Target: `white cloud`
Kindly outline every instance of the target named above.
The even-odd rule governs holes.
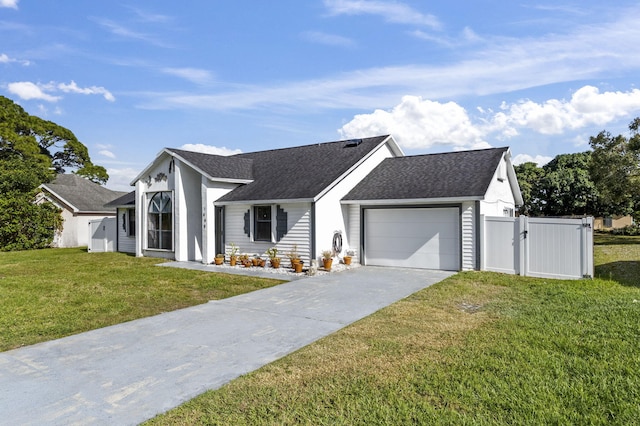
[[[307,31],[302,34],[303,38],[310,42],[332,46],[347,47],[351,48],[357,44],[351,39],[338,35],[330,34],[322,32],[314,31]]]
[[[552,160],[555,157],[545,156],[539,155],[533,156],[526,154],[519,154],[514,157],[512,161],[514,165],[519,165],[528,162],[532,162],[536,163],[540,168]]]
[[[415,96],[404,96],[400,104],[389,111],[377,110],[370,114],[356,115],[353,120],[343,126],[339,131],[343,137],[349,138],[373,135],[392,134],[398,143],[404,148],[427,148],[437,145],[449,145],[455,148],[473,148],[488,147],[487,142],[483,138],[483,131],[472,123],[465,109],[453,102],[441,103],[423,99]]]
[[[206,70],[194,68],[164,68],[161,72],[179,77],[198,84],[206,84],[212,80],[212,76],[210,72]]]
[[[16,95],[22,99],[26,100],[39,99],[51,102],[55,102],[62,98],[51,95],[45,92],[48,88],[48,86],[36,84],[29,82],[15,82],[13,83],[9,83],[7,86],[9,92]]]
[[[116,155],[112,152],[108,150],[104,149],[103,149],[99,151],[98,154],[109,158],[114,159],[116,158]]]
[[[495,112],[489,109],[478,107],[479,117],[471,117],[463,107],[453,102],[444,103],[428,100],[415,96],[404,96],[400,104],[389,110],[378,109],[369,114],[359,114],[339,130],[341,136],[349,138],[385,134],[392,134],[401,146],[412,149],[427,149],[435,145],[447,145],[455,149],[488,147],[487,140],[498,139],[509,139],[519,135],[521,130],[528,129],[543,135],[556,135],[596,125],[603,126],[621,118],[633,116],[640,110],[640,90],[636,89],[626,92],[600,92],[598,88],[591,86],[584,86],[576,91],[570,100],[549,99],[540,103],[528,100],[510,104],[503,103],[499,112]],[[588,137],[581,137],[580,141],[582,145]]]
[[[0,0],[0,8],[9,8],[18,9],[18,4],[19,0]]]
[[[106,185],[106,187],[113,190],[130,192],[135,189],[129,185],[133,179],[140,173],[141,167],[140,169],[130,168],[107,168],[107,172],[109,176],[109,179]]]
[[[142,41],[158,47],[169,48],[173,47],[172,45],[161,40],[153,35],[140,32],[133,30],[113,21],[106,19],[93,19],[99,24],[113,34],[124,38]]]
[[[553,99],[538,103],[528,100],[509,105],[503,104],[502,111],[496,114],[493,119],[495,126],[510,135],[517,133],[517,128],[529,128],[539,133],[549,135],[561,134],[568,130],[573,130],[592,125],[601,126],[620,118],[628,116],[640,110],[640,90],[634,89],[628,92],[608,92],[600,93],[598,88],[591,86],[584,86],[575,92],[569,101]]]
[[[107,101],[114,102],[115,98],[108,90],[103,87],[91,86],[92,87],[83,88],[79,87],[73,80],[69,84],[61,83],[57,85],[58,89],[66,93],[73,93],[89,95],[96,95],[94,94],[102,95]]]
[[[0,63],[16,63],[16,62],[21,64],[24,66],[28,66],[30,65],[30,61],[24,60],[20,60],[13,58],[11,58],[7,55],[3,53],[1,54],[0,55]]]
[[[395,2],[371,0],[325,0],[324,3],[331,15],[357,15],[368,14],[382,16],[386,21],[394,23],[418,25],[434,28],[439,28],[441,25],[436,16],[423,14],[403,3]]]
[[[199,152],[223,156],[228,156],[242,153],[241,149],[231,149],[224,147],[218,147],[209,145],[201,144],[183,144],[179,149],[190,151]]]

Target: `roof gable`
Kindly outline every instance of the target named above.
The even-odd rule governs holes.
[[[379,165],[342,199],[346,201],[365,200],[426,199],[470,197],[475,198],[484,196],[487,191],[498,165],[508,148],[493,148],[491,149],[400,157],[386,159]]]
[[[116,207],[135,207],[135,191],[131,191],[105,204],[105,207],[113,208]]]
[[[105,207],[105,204],[126,193],[118,191],[113,191],[78,175],[72,174],[59,174],[53,182],[41,185],[42,188],[53,197],[71,208],[74,212],[109,212],[116,210],[113,208]]]
[[[253,180],[253,160],[249,158],[243,158],[235,156],[223,156],[183,150],[167,148],[166,150],[172,153],[189,164],[201,173],[204,173],[209,179],[248,181]]]
[[[238,154],[231,158],[252,159],[254,181],[245,185],[240,186],[218,200],[220,202],[272,200],[311,199],[320,194],[340,177],[387,140],[391,140],[389,135],[345,141],[328,142],[290,148]],[[402,153],[398,150],[398,156]]]

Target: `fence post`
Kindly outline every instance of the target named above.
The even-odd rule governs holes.
[[[479,242],[477,245],[478,249],[476,254],[478,257],[478,262],[479,270],[482,271],[486,270],[486,266],[485,264],[486,260],[484,255],[485,249],[485,216],[481,214],[480,216],[479,214],[478,233]]]
[[[517,223],[517,231],[514,236],[514,237],[518,239],[518,267],[519,265],[518,275],[524,276],[528,276],[528,269],[529,265],[528,258],[528,216],[519,216]]]
[[[593,278],[594,273],[593,254],[593,217],[582,218],[582,230],[581,234],[582,248],[581,258],[583,278]]]

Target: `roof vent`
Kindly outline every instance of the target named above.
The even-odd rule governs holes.
[[[361,139],[350,139],[352,140],[348,140],[345,146],[346,147],[356,147],[362,143],[364,141]]]

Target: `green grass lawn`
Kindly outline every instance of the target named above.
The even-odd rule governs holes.
[[[619,237],[595,246],[596,279],[575,281],[546,280],[480,272],[463,272],[422,291],[259,370],[235,380],[218,390],[208,392],[150,422],[154,424],[218,424],[222,425],[289,424],[337,425],[400,424],[638,424],[640,417],[640,284],[640,246]]]
[[[86,249],[48,249],[42,250],[0,253],[0,351],[44,341],[202,303],[212,300],[224,298],[275,285],[282,281],[154,266],[164,260],[149,258],[138,258],[120,253],[87,253]]]

